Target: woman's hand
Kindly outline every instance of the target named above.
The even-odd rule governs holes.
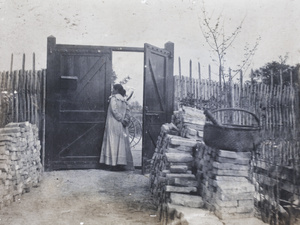
[[[123,127],[127,127],[129,125],[129,121],[127,120],[125,118],[122,122]]]

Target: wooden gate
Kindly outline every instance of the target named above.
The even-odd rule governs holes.
[[[143,136],[143,142],[142,165],[143,173],[148,173],[150,170],[149,165],[156,147],[157,137],[159,136],[161,125],[171,121],[171,117],[173,113],[173,99],[174,91],[173,64],[174,44],[170,42],[165,44],[165,49],[161,49],[147,44],[144,45],[144,98],[143,105],[144,109],[143,118],[144,129]]]
[[[56,44],[56,39],[53,37],[48,37],[48,43],[47,62],[46,99],[46,170],[81,168],[95,168],[99,167],[99,161],[100,151],[105,124],[106,112],[108,104],[108,98],[111,92],[112,53],[111,49],[107,47],[60,45]]]
[[[147,173],[150,161],[154,152],[157,138],[159,134],[160,128],[163,123],[170,122],[173,111],[173,61],[174,43],[166,43],[164,50],[147,44],[143,48],[125,47],[91,46],[66,45],[56,44],[56,39],[52,36],[48,38],[47,60],[46,101],[46,143],[45,166],[45,170],[69,169],[100,168],[99,159],[103,136],[108,105],[108,99],[111,93],[112,57],[112,51],[144,52],[144,61],[145,65],[144,74],[144,109],[143,120],[144,124],[143,135],[143,149],[142,153],[143,159],[142,163],[143,173]]]

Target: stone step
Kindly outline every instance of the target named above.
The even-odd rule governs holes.
[[[170,172],[173,173],[186,173],[188,169],[188,166],[184,165],[174,165],[170,166]]]
[[[168,140],[169,138],[169,143],[173,145],[183,145],[189,147],[195,147],[197,145],[197,141],[181,137],[168,134],[167,133]]]
[[[232,176],[239,177],[239,176],[243,177],[247,177],[249,176],[248,171],[249,170],[234,170],[230,169],[226,170],[227,169],[221,169],[213,168],[212,173],[212,174],[216,175],[227,176]]]
[[[217,156],[215,161],[222,163],[228,163],[235,164],[244,165],[248,165],[250,164],[250,160],[249,159],[241,158],[243,159],[233,158],[228,158]]]
[[[192,154],[193,149],[191,148],[172,148],[170,147],[165,149],[165,153],[187,153]]]
[[[204,203],[202,198],[201,196],[185,194],[175,193],[171,193],[170,195],[170,199],[172,204],[179,205],[187,207],[196,208],[202,208],[204,207]]]
[[[191,154],[187,153],[165,153],[165,155],[167,158],[168,162],[192,162],[193,160],[193,156]]]
[[[225,211],[225,212],[223,211],[215,210],[215,215],[222,220],[228,219],[229,221],[229,218],[231,222],[232,219],[242,219],[244,220],[246,218],[253,218],[254,216],[254,210],[250,212],[242,213],[244,212],[239,213],[239,212],[230,213]],[[229,224],[227,223],[222,223],[225,224]],[[255,224],[257,224],[256,222]]]
[[[171,173],[167,173],[165,176],[168,178],[181,178],[192,179],[190,180],[196,179],[195,176],[196,175],[190,174],[179,174]]]
[[[229,163],[225,163],[213,162],[213,167],[218,169],[233,170],[237,170],[248,171],[249,169],[249,165],[242,165]]]
[[[223,150],[219,149],[221,150],[217,150],[217,155],[221,157],[236,159],[251,159],[251,152],[237,152],[233,151]]]
[[[184,186],[197,187],[198,185],[198,183],[196,179],[195,180],[191,180],[191,178],[175,178],[174,181],[174,185],[177,186]]]
[[[166,192],[171,192],[182,193],[186,193],[197,192],[197,188],[195,187],[181,187],[169,185],[166,185]]]

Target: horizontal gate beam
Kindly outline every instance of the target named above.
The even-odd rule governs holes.
[[[144,48],[138,47],[108,47],[111,48],[112,51],[123,51],[127,52],[125,51],[130,52],[144,52]]]

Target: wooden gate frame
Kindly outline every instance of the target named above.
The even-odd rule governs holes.
[[[73,45],[75,47],[81,47],[90,48],[97,47],[102,48],[100,47],[108,48],[113,52],[137,52],[143,53],[145,58],[145,47],[134,47],[114,46],[98,46],[80,45]],[[52,53],[52,49],[56,44],[56,38],[53,36],[49,36],[47,39],[47,56]],[[168,42],[165,46],[166,50],[168,51],[172,50],[171,51],[172,56],[174,53],[174,45],[172,42]],[[42,155],[42,161],[45,162],[46,150],[45,152],[46,145],[44,145],[44,151]],[[51,158],[48,152],[47,156],[48,160]],[[48,68],[48,58],[47,60],[47,70],[51,69],[52,68]],[[171,115],[168,115],[168,118],[171,118]],[[144,129],[144,125],[143,128],[143,133],[145,132]],[[44,170],[46,166],[44,163]],[[173,68],[171,70],[173,73]],[[144,100],[145,96],[143,96],[143,98]],[[171,49],[170,46],[173,46]],[[142,75],[145,76],[145,73]],[[46,84],[45,82],[45,86],[46,88]],[[68,45],[71,46],[73,46],[72,45]],[[45,129],[47,129],[46,126]],[[173,107],[174,109],[174,104]]]

